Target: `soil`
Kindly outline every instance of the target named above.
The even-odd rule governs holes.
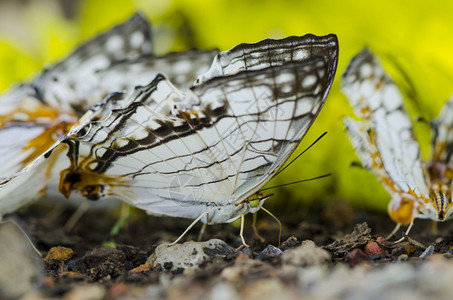
[[[9,216],[25,230],[43,257],[46,273],[38,288],[27,294],[29,299],[55,298],[78,299],[77,287],[84,287],[82,293],[94,293],[91,298],[123,299],[138,298],[175,298],[179,295],[185,298],[196,298],[208,290],[212,292],[221,277],[239,289],[241,298],[254,298],[244,291],[244,285],[253,285],[262,279],[272,278],[285,286],[294,286],[294,277],[282,274],[283,266],[292,262],[282,264],[281,253],[297,247],[307,239],[330,254],[330,259],[321,264],[323,268],[331,269],[340,264],[350,268],[361,266],[374,269],[403,260],[415,264],[423,262],[428,255],[439,254],[448,259],[452,254],[453,233],[447,224],[440,224],[435,232],[430,221],[417,221],[408,239],[396,245],[383,238],[393,229],[394,224],[385,213],[368,212],[361,209],[354,209],[345,201],[337,200],[328,205],[317,207],[308,207],[298,204],[281,203],[271,209],[283,224],[283,242],[279,248],[278,238],[279,226],[271,217],[260,210],[257,219],[257,230],[267,241],[262,241],[254,235],[251,225],[252,217],[246,217],[245,237],[251,248],[240,249],[239,227],[234,224],[225,224],[208,226],[202,240],[219,239],[239,250],[219,258],[208,260],[197,269],[168,271],[172,267],[167,265],[153,267],[146,261],[160,243],[173,241],[191,224],[190,220],[149,216],[140,211],[132,209],[129,217],[116,235],[111,235],[111,229],[118,220],[118,210],[90,209],[69,229],[64,229],[67,221],[74,214],[76,207],[52,203],[38,203],[25,210]],[[198,224],[184,237],[183,241],[196,240],[202,224]],[[232,270],[244,261],[249,261],[239,275],[230,276]],[[93,290],[87,287],[92,286],[98,288]],[[399,231],[397,239],[403,234]]]

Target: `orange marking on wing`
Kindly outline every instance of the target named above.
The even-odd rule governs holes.
[[[32,125],[43,127],[43,132],[28,141],[22,150],[24,152],[30,152],[21,163],[21,166],[24,167],[35,159],[47,150],[57,141],[67,133],[77,119],[73,114],[60,111],[58,109],[48,106],[43,105],[35,100],[24,100],[19,106],[10,112],[0,116],[0,128],[7,128],[11,126],[24,125]]]
[[[375,152],[371,153],[372,163],[372,169],[377,170],[382,170],[382,172],[379,172],[378,178],[389,190],[400,195],[401,200],[398,204],[394,203],[390,205],[388,211],[390,216],[394,221],[403,225],[408,225],[414,218],[415,209],[413,208],[417,205],[415,199],[422,199],[422,201],[429,201],[429,199],[425,199],[420,196],[411,189],[407,192],[403,192],[387,174],[384,169],[383,163],[380,157],[380,153],[378,152],[377,147],[374,130],[370,129],[367,132],[370,142],[376,150]]]
[[[58,118],[60,112],[52,107],[47,107],[34,101],[24,101],[17,108],[10,112],[6,114],[0,116],[0,127],[5,128],[12,125],[23,124],[46,124],[57,118]]]
[[[55,125],[45,129],[42,133],[32,139],[24,146],[23,150],[24,152],[33,149],[22,162],[22,166],[26,166],[40,155],[46,151],[57,141],[67,133],[74,123],[66,122],[60,122],[55,124]]]
[[[375,87],[376,87],[376,90],[380,90],[384,87],[385,83],[385,82],[384,78],[381,78],[378,83],[377,83]]]
[[[91,200],[97,200],[105,195],[109,196],[111,194],[105,193],[106,186],[111,184],[120,185],[125,184],[129,180],[120,176],[109,176],[104,174],[100,174],[86,169],[75,169],[70,167],[60,172],[60,177],[59,190],[65,197],[69,197],[73,190],[78,190],[81,194],[83,196]]]

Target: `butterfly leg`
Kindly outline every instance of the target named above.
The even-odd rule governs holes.
[[[412,220],[404,234],[404,236],[398,240],[393,243],[395,244],[399,243],[405,240],[413,226],[414,222],[414,219],[412,219]]]
[[[245,216],[242,212],[241,217],[241,222],[240,233],[240,237],[242,241],[243,246],[244,246],[249,248],[249,246],[245,241],[245,239],[243,234],[244,228],[244,224]]]
[[[395,227],[392,231],[386,238],[386,240],[388,240],[395,235],[398,230],[400,229],[401,225],[401,223],[397,223]]]
[[[256,224],[257,217],[257,213],[253,213],[253,219],[252,228],[256,237],[262,242],[260,243],[264,243],[266,241],[265,238],[260,235],[257,229]]]
[[[89,208],[89,206],[86,202],[82,202],[78,207],[74,213],[73,213],[65,224],[63,228],[65,232],[70,232],[76,224]]]
[[[176,244],[186,235],[189,230],[193,228],[204,216],[208,214],[208,211],[205,211],[190,224],[186,229],[173,243],[169,244],[169,246],[172,246]]]
[[[199,242],[201,241],[204,234],[206,230],[207,226],[207,224],[205,223],[203,223],[198,236],[197,239],[198,243]]]
[[[405,233],[406,236],[409,235],[409,231],[410,232],[412,228],[414,223],[414,219],[413,218],[407,229]]]

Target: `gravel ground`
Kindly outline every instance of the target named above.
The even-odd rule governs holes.
[[[250,226],[246,227],[245,237],[251,248],[242,248],[237,226],[231,224],[208,226],[202,242],[195,242],[198,232],[195,228],[185,238],[184,243],[169,247],[168,242],[175,240],[190,222],[186,220],[151,217],[134,210],[116,235],[109,233],[118,218],[118,214],[97,209],[90,209],[69,229],[66,222],[74,213],[74,208],[52,204],[34,205],[25,211],[9,216],[8,221],[0,226],[0,298],[45,299],[229,299],[343,299],[398,299],[402,298],[423,299],[430,297],[450,299],[452,294],[453,263],[452,256],[453,235],[448,229],[448,223],[440,225],[435,234],[429,222],[418,221],[409,239],[395,245],[383,237],[392,230],[393,224],[386,215],[354,211],[346,202],[338,201],[342,205],[328,205],[322,209],[314,207],[297,209],[308,212],[303,220],[280,208],[278,216],[283,223],[283,244],[278,245],[278,226],[269,216],[259,213],[257,227],[265,242],[254,235]],[[37,249],[32,249],[29,237]]]

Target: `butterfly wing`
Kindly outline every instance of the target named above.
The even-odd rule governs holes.
[[[375,173],[392,196],[392,201],[389,208],[392,217],[399,222],[406,224],[412,220],[417,209],[417,201],[429,198],[429,191],[425,176],[426,172],[422,161],[418,144],[414,137],[411,121],[403,106],[403,99],[395,83],[391,80],[375,57],[366,49],[352,59],[343,76],[342,87],[344,93],[348,98],[356,114],[366,120],[359,122],[350,119],[346,119],[346,126],[353,145],[362,161],[363,165]]]
[[[12,89],[0,97],[0,180],[6,180],[30,163],[46,150],[67,132],[73,123],[77,121],[76,113],[73,109],[85,110],[95,102],[100,101],[104,95],[114,91],[113,87],[109,90],[102,90],[92,85],[96,83],[95,76],[96,70],[106,68],[114,62],[134,59],[145,54],[149,54],[151,50],[150,33],[149,25],[144,18],[137,14],[128,21],[111,29],[76,49],[70,56],[45,71],[33,82],[24,84]],[[90,89],[85,88],[91,84]]]
[[[98,72],[107,69],[114,64],[125,61],[130,61],[151,53],[151,30],[147,21],[139,14],[135,14],[131,19],[110,29],[79,47],[68,57],[45,71],[33,84],[40,99],[52,107],[57,107],[62,110],[70,111],[75,110],[79,117],[90,107],[112,92],[117,91],[118,87],[101,88]]]
[[[453,164],[452,160],[453,146],[453,99],[451,97],[443,107],[437,119],[436,119],[431,122],[433,134],[432,143],[432,150],[430,164],[431,164],[430,173],[437,181],[446,180],[450,182],[453,178]]]
[[[295,36],[291,36],[281,40],[266,39],[254,44],[248,43],[243,43],[236,46],[230,50],[222,52],[216,56],[209,71],[199,76],[197,80],[198,84],[216,77],[233,75],[245,71],[259,70],[267,67],[278,66],[291,61],[307,61],[316,57],[321,57],[329,68],[329,72],[336,68],[338,52],[338,43],[334,35],[318,36],[308,34],[301,37]]]
[[[120,197],[151,213],[190,218],[196,218],[204,212],[210,211],[204,222],[215,223],[231,221],[250,209],[241,202],[264,185],[288,158],[304,135],[321,108],[333,80],[337,59],[337,47],[336,36],[324,37],[326,50],[332,50],[334,56],[328,62],[321,56],[303,57],[299,60],[280,60],[270,67],[253,70],[238,70],[235,75],[219,76],[204,80],[185,94],[178,91],[163,76],[159,76],[148,86],[136,89],[133,95],[118,99],[112,104],[107,101],[88,116],[85,123],[73,129],[64,143],[69,146],[68,156],[72,165],[62,172],[60,189],[66,196],[76,189],[88,198],[95,199],[106,196]],[[314,39],[310,36],[306,43],[311,45]],[[283,39],[280,47],[289,48]],[[273,56],[266,61],[272,61]]]
[[[4,97],[2,109],[6,108],[5,115],[11,111],[3,128],[0,132],[0,152],[5,161],[2,165],[2,172],[4,184],[0,185],[6,198],[0,207],[0,212],[12,211],[29,200],[38,198],[46,194],[55,193],[55,182],[59,181],[59,175],[56,171],[67,167],[67,161],[57,158],[58,149],[53,151],[52,160],[40,158],[39,162],[28,168],[22,169],[49,149],[52,144],[69,131],[76,118],[41,101],[36,89],[32,85],[26,84]],[[212,60],[219,51],[213,50],[207,51],[191,50],[190,51],[159,56],[144,55],[137,59],[119,61],[105,69],[96,71],[96,80],[88,81],[96,91],[113,91],[117,89],[130,90],[133,85],[147,82],[157,74],[157,70],[176,80],[177,86],[186,89],[193,83],[198,75],[208,70]],[[17,187],[26,177],[35,182],[31,188],[25,191]],[[122,93],[114,93],[107,98],[109,104],[114,102],[118,105],[126,106],[128,104],[116,102],[112,98]],[[105,37],[95,41],[106,41]],[[18,99],[23,99],[17,107]],[[79,92],[74,90],[74,95]],[[28,116],[24,121],[23,116]],[[118,28],[112,32],[118,32]],[[17,176],[21,179],[13,179]]]
[[[99,70],[96,75],[99,80],[99,85],[102,90],[114,91],[115,87],[118,91],[127,90],[131,87],[147,85],[160,73],[165,75],[178,89],[185,90],[191,87],[199,75],[205,73],[209,68],[214,58],[218,54],[218,50],[209,50],[205,51],[199,50],[189,50],[189,51],[173,53],[161,56],[146,55],[132,61],[125,61],[114,64],[107,69]]]

